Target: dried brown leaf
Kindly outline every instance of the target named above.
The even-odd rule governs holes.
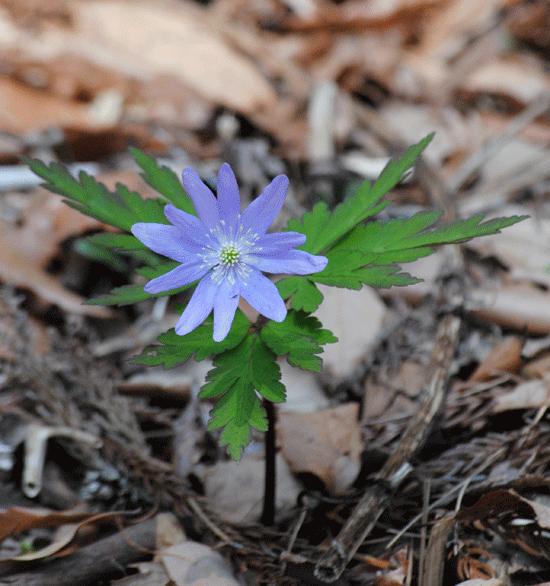
[[[517,409],[536,409],[549,404],[550,398],[550,381],[546,379],[539,379],[518,384],[511,392],[499,392],[494,399],[491,411],[497,413]]]
[[[73,44],[95,45],[100,44],[103,50],[102,59],[107,59],[114,70],[127,71],[132,68],[140,78],[145,79],[162,75],[172,75],[212,101],[247,114],[270,107],[276,99],[275,91],[252,62],[241,55],[225,42],[210,26],[205,12],[189,4],[141,0],[137,2],[117,2],[106,0],[92,3],[86,2],[73,3],[74,15],[77,24],[77,34],[72,40]],[[89,51],[88,59],[94,55]]]
[[[503,372],[513,373],[517,373],[524,362],[521,357],[522,341],[519,337],[514,337],[501,344],[496,345],[487,357],[477,368],[468,379],[469,383],[486,381]]]
[[[58,279],[45,271],[46,266],[58,250],[60,243],[67,238],[94,228],[106,227],[101,222],[84,215],[64,204],[59,196],[44,192],[35,199],[22,219],[23,227],[5,227],[0,230],[0,279],[7,283],[30,289],[45,300],[58,305],[68,312],[104,318],[112,317],[112,312],[104,307],[82,305],[84,299],[64,287]]]
[[[332,493],[337,494],[343,493],[354,481],[359,471],[362,447],[360,427],[358,420],[359,405],[354,403],[348,404],[314,413],[281,413],[278,422],[279,438],[283,455],[295,473],[307,472],[318,476]]]
[[[7,79],[0,79],[0,126],[2,130],[17,135],[24,135],[31,131],[42,130],[53,127],[60,126],[65,127],[70,126],[78,128],[92,128],[96,127],[87,106],[70,101],[63,100],[55,96],[51,96],[43,92],[29,88]]]

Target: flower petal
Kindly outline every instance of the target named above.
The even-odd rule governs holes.
[[[289,182],[288,178],[284,175],[279,175],[263,190],[262,194],[253,201],[242,213],[241,222],[245,233],[250,229],[253,234],[262,235],[265,233],[278,214],[286,198]]]
[[[214,326],[213,339],[216,341],[222,341],[226,337],[230,330],[239,301],[239,287],[234,281],[232,286],[226,278],[220,284],[214,302]]]
[[[192,200],[198,216],[203,223],[210,229],[218,226],[219,218],[217,200],[209,188],[205,185],[196,171],[191,167],[186,167],[182,174],[182,181],[186,192]]]
[[[148,223],[136,223],[131,228],[132,234],[146,246],[152,250],[167,257],[180,262],[188,262],[192,257],[200,252],[203,248],[182,239],[180,232],[177,227],[162,224]]]
[[[273,283],[259,271],[250,266],[251,271],[246,279],[239,280],[240,290],[240,294],[253,308],[266,317],[275,321],[280,322],[285,319],[287,312],[284,301]]]
[[[180,237],[185,241],[195,246],[205,247],[210,245],[210,240],[208,237],[208,229],[204,223],[196,217],[177,208],[171,204],[167,204],[164,209],[164,213],[169,222],[175,226],[180,232]]]
[[[275,233],[265,234],[258,239],[254,246],[255,250],[262,255],[278,254],[292,248],[302,245],[306,242],[306,236],[296,232],[283,232],[281,233]]]
[[[249,254],[247,258],[251,264],[259,270],[275,274],[288,274],[303,275],[315,273],[324,270],[329,260],[323,256],[316,256],[301,250],[289,250],[276,255],[271,256],[259,254]]]
[[[208,272],[209,268],[204,266],[202,259],[198,259],[195,261],[181,265],[161,276],[151,280],[145,285],[144,290],[149,293],[153,294],[168,291],[182,287],[191,283],[203,277]]]
[[[218,289],[218,285],[212,281],[212,275],[206,275],[199,283],[183,313],[176,324],[175,331],[177,335],[184,335],[190,332],[199,326],[204,321],[211,311],[214,305],[214,299]]]
[[[238,218],[241,211],[241,203],[238,185],[234,174],[229,164],[224,162],[219,171],[217,182],[217,200],[220,220],[225,221],[224,228],[228,235],[231,228],[234,235],[238,226]]]

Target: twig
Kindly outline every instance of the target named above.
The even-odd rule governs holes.
[[[214,523],[205,513],[194,498],[188,495],[184,498],[186,503],[208,528],[225,543],[238,550],[243,549],[243,546],[233,540]]]
[[[428,507],[428,511],[446,504],[451,501],[455,492],[460,491],[471,483],[472,479],[476,478],[484,470],[495,462],[507,451],[503,448],[498,450],[488,457],[473,471],[471,475],[462,482],[448,491]],[[417,515],[404,527],[398,532],[386,546],[387,549],[391,547],[415,524],[422,519],[424,513],[423,511]]]
[[[435,418],[440,411],[444,403],[449,375],[449,368],[456,345],[461,321],[457,316],[447,315],[443,320],[438,333],[434,350],[432,354],[430,370],[433,374],[429,383],[426,400],[409,424],[395,451],[382,468],[374,477],[374,483],[369,487],[340,532],[318,562],[314,572],[316,577],[327,582],[332,582],[338,579],[348,563],[375,525],[378,519],[385,509],[394,491],[408,475],[412,469],[410,462],[414,455],[425,442]]]

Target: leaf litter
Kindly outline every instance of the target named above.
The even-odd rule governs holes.
[[[341,201],[346,183],[436,129],[438,140],[410,181],[393,191],[393,213],[408,218],[413,210],[533,216],[510,231],[465,244],[465,312],[460,337],[448,371],[449,391],[444,408],[413,462],[413,469],[344,574],[348,581],[377,584],[428,584],[440,570],[455,584],[541,584],[548,581],[548,378],[550,318],[547,272],[548,110],[540,96],[548,93],[548,8],[546,2],[459,0],[442,3],[414,0],[390,3],[358,1],[214,2],[23,2],[12,0],[1,4],[0,162],[16,166],[19,154],[65,161],[92,161],[130,176],[125,148],[136,145],[179,165],[201,161],[201,175],[210,176],[225,156],[252,158],[256,171],[246,187],[252,196],[281,158],[292,172],[295,193],[283,213],[292,218],[311,206],[319,192],[331,206]],[[162,390],[167,383],[152,370],[146,383],[139,383],[140,368],[126,361],[155,339],[160,324],[175,317],[172,303],[147,301],[109,321],[103,307],[81,304],[99,274],[113,286],[129,285],[123,273],[109,272],[69,253],[69,241],[105,226],[59,205],[59,199],[39,191],[15,192],[0,192],[2,302],[0,306],[1,440],[9,447],[2,507],[55,503],[60,523],[75,501],[87,506],[86,515],[119,510],[119,529],[109,536],[105,528],[91,540],[120,552],[119,568],[134,562],[147,551],[154,552],[157,527],[141,518],[160,507],[174,511],[207,557],[212,545],[235,564],[222,569],[219,557],[210,562],[222,583],[302,583],[313,580],[311,570],[353,509],[353,505],[394,451],[422,402],[440,313],[446,310],[440,275],[453,262],[444,251],[425,283],[382,292],[385,307],[379,319],[345,324],[340,335],[351,351],[320,379],[326,395],[309,404],[311,421],[344,406],[359,414],[330,434],[318,431],[310,451],[301,439],[304,425],[287,428],[280,440],[283,457],[287,440],[300,445],[286,458],[292,467],[301,455],[294,479],[305,493],[280,505],[276,527],[260,526],[257,512],[245,526],[225,519],[209,502],[206,477],[217,469],[242,481],[239,466],[230,471],[205,424],[208,403],[180,419],[185,402],[196,396],[204,375],[190,363],[180,397]],[[55,437],[47,445],[42,493],[33,501],[24,500],[20,488],[22,431],[29,423],[77,428],[105,439],[101,450]],[[77,583],[75,574],[3,565],[0,574],[20,584]],[[338,446],[336,457],[352,460],[354,475],[317,455],[323,442]],[[332,124],[320,124],[328,104],[313,99],[319,80],[330,81]],[[258,434],[244,458],[253,469],[261,468],[262,438]],[[191,422],[187,450],[177,448],[182,422]],[[171,579],[152,567],[141,569],[156,585]],[[89,579],[120,575],[99,562]],[[3,541],[20,548],[26,539],[21,530]],[[312,147],[309,136],[324,146],[325,162]],[[70,556],[92,554],[81,543]],[[297,376],[286,385],[313,384]],[[41,547],[45,536],[27,529]],[[408,533],[386,547],[404,527]]]

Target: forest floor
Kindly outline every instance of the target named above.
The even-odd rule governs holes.
[[[346,550],[341,529],[349,518],[368,525],[368,518],[355,506],[373,493],[378,514],[360,548],[334,583],[341,585],[543,586],[550,583],[550,121],[550,3],[544,0],[60,0],[0,0],[0,540],[0,586],[118,584],[122,586],[324,584],[313,571],[334,540]],[[258,431],[238,464],[230,459],[206,424],[211,404],[196,398],[211,363],[191,361],[174,369],[148,368],[128,362],[175,324],[184,294],[120,308],[81,304],[118,286],[140,282],[129,266],[113,266],[82,245],[81,237],[113,229],[65,205],[60,196],[45,190],[20,159],[24,156],[85,170],[112,190],[120,182],[146,197],[156,197],[128,150],[136,146],[178,173],[191,164],[204,179],[212,179],[223,161],[230,162],[247,203],[281,172],[289,176],[291,188],[276,228],[321,200],[334,208],[364,180],[374,181],[387,162],[433,131],[436,135],[409,178],[387,195],[392,202],[381,219],[408,217],[420,210],[443,210],[442,223],[483,213],[487,217],[530,216],[502,233],[450,246],[403,268],[424,281],[408,287],[356,291],[322,288],[326,300],[317,316],[340,339],[323,353],[324,371],[316,376],[280,363],[289,400],[277,408],[276,523],[261,523],[264,494],[264,437]],[[383,484],[379,473],[388,462],[407,463],[407,475],[396,490]],[[423,416],[436,397],[440,405],[434,418]]]

